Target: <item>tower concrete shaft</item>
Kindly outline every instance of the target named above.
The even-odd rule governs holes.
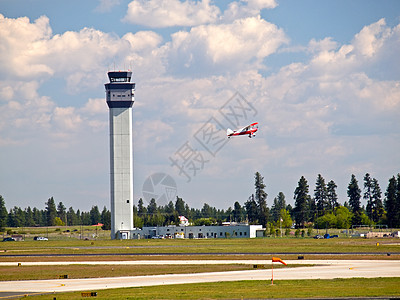
[[[110,152],[110,181],[111,203],[111,239],[129,239],[134,226],[133,221],[133,153],[132,130],[132,108],[134,101],[134,97],[135,83],[131,83],[132,72],[127,72],[107,72],[110,82],[105,84],[106,92],[106,100],[109,107]]]

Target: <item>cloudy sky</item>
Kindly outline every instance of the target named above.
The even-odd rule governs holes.
[[[48,198],[52,196],[65,205],[87,210],[94,205],[109,207],[109,153],[108,108],[105,102],[104,84],[109,70],[131,69],[136,86],[133,114],[134,148],[134,203],[152,186],[144,185],[146,179],[155,180],[154,195],[175,196],[168,188],[174,183],[157,184],[158,173],[169,175],[176,184],[178,195],[192,207],[202,208],[204,202],[223,209],[238,201],[243,204],[254,190],[254,172],[259,171],[264,177],[269,205],[281,190],[289,203],[293,203],[293,193],[301,176],[306,176],[313,194],[317,174],[337,183],[340,203],[347,201],[346,192],[351,174],[355,174],[361,187],[365,172],[378,179],[384,192],[389,178],[400,171],[400,1],[340,0],[336,1],[314,0],[239,0],[235,1],[119,0],[52,1],[48,0],[0,0],[0,192],[9,208],[15,206],[44,208]],[[244,126],[259,121],[259,132],[255,138],[241,137],[226,139],[225,129]]]

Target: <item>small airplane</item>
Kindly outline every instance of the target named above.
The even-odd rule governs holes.
[[[229,139],[231,136],[248,135],[250,139],[251,138],[254,137],[256,132],[258,131],[258,123],[256,122],[238,130],[232,130],[228,128],[227,131],[227,135]]]

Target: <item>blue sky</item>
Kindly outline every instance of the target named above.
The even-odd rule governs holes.
[[[177,193],[192,207],[202,208],[204,202],[219,208],[226,208],[238,200],[242,205],[253,191],[254,174],[257,170],[264,176],[269,206],[280,191],[284,192],[288,203],[293,203],[293,192],[301,175],[307,178],[312,195],[318,174],[337,183],[340,203],[347,201],[346,192],[351,174],[355,174],[361,187],[365,172],[378,179],[384,192],[390,177],[400,172],[400,118],[400,1],[295,1],[263,0],[233,1],[124,0],[56,1],[0,0],[0,192],[9,208],[15,206],[44,208],[44,204],[50,196],[68,206],[88,210],[94,205],[109,207],[108,109],[104,99],[104,86],[107,70],[132,68],[137,86],[133,112],[134,128],[134,186],[135,202],[143,195],[143,183],[155,173],[169,174],[176,183]],[[257,120],[261,126],[255,139],[240,137],[225,143],[224,128],[245,125]],[[248,112],[233,120],[226,110],[239,105],[246,106]],[[165,186],[157,185],[154,195],[165,194]],[[207,133],[210,128],[216,133],[213,141]]]

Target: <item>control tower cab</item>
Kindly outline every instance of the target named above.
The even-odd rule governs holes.
[[[132,72],[128,71],[119,72],[113,71],[108,73],[110,83],[105,84],[106,92],[106,100],[109,108],[120,107],[132,107],[134,101],[134,97],[135,83],[131,83]]]

